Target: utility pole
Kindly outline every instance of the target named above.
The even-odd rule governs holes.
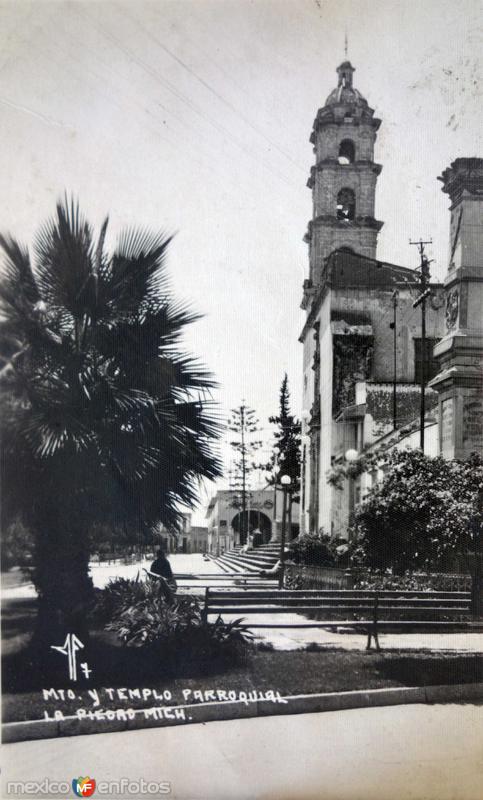
[[[247,504],[246,497],[246,458],[245,435],[245,406],[243,402],[240,407],[241,437],[241,447],[242,469],[242,539],[243,543],[247,544],[247,533],[248,527],[246,517]]]
[[[390,325],[390,327],[393,331],[393,429],[396,430],[397,426],[397,330],[396,326],[397,318],[397,310],[399,293],[397,289],[395,289],[392,295],[393,309],[393,321]]]
[[[420,239],[417,243],[410,240],[410,245],[417,246],[420,257],[420,295],[413,304],[413,309],[421,305],[422,316],[421,321],[421,372],[420,376],[421,392],[420,419],[420,448],[424,454],[425,433],[424,429],[425,421],[425,389],[426,381],[425,368],[426,346],[426,299],[432,293],[428,285],[430,280],[429,261],[424,251],[424,246],[428,244],[432,244],[432,240],[424,241]]]
[[[259,430],[255,412],[242,401],[240,406],[231,410],[231,418],[228,423],[228,429],[237,435],[237,439],[230,442],[237,455],[234,465],[233,474],[233,488],[241,493],[241,498],[236,498],[234,502],[241,511],[239,530],[242,544],[246,544],[249,527],[249,514],[248,503],[250,484],[250,475],[256,465],[249,463],[255,452],[262,445],[262,441],[254,441],[252,437]]]

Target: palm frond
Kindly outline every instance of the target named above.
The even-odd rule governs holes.
[[[0,246],[4,252],[2,275],[2,282],[0,286],[0,295],[3,299],[8,297],[8,303],[15,305],[19,299],[31,306],[35,305],[40,298],[38,289],[31,265],[28,249],[19,244],[13,237],[0,235]]]
[[[165,261],[167,250],[172,238],[162,233],[153,233],[147,230],[131,228],[121,234],[118,246],[111,260],[109,281],[106,281],[106,294],[110,288],[111,303],[114,303],[118,312],[131,313],[137,316],[148,313],[152,310],[151,304],[158,302],[167,295],[169,288],[165,267]]]
[[[100,232],[94,260],[94,268],[97,275],[101,271],[105,262],[104,255],[104,246],[107,230],[109,219],[110,218],[106,217],[101,228]]]
[[[55,307],[63,307],[72,314],[75,319],[80,319],[86,313],[95,313],[96,304],[93,259],[93,236],[91,227],[80,213],[78,204],[73,199],[69,202],[66,197],[64,204],[57,204],[55,217],[45,223],[40,229],[35,239],[34,250],[36,257],[36,271],[38,282],[42,295],[48,303]]]
[[[105,252],[107,218],[97,236],[80,212],[77,201],[66,199],[57,205],[55,216],[41,228],[34,242],[34,267],[26,250],[10,237],[0,238],[6,259],[0,291],[0,301],[7,310],[0,326],[0,361],[9,367],[16,360],[3,385],[9,427],[2,443],[3,457],[11,459],[16,445],[21,457],[10,471],[16,484],[28,483],[40,491],[36,508],[45,509],[51,520],[72,517],[72,507],[78,519],[112,520],[116,513],[142,526],[179,522],[180,507],[197,503],[199,480],[219,477],[221,467],[215,444],[222,428],[210,393],[216,384],[209,370],[182,349],[181,336],[185,328],[200,317],[187,304],[173,299],[166,271],[166,255],[172,236],[133,228],[122,232],[113,256]]]

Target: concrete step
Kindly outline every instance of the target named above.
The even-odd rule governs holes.
[[[228,555],[228,558],[234,559],[236,563],[245,564],[252,566],[258,569],[269,569],[277,562],[278,558],[277,556],[256,556],[249,553],[246,554]]]
[[[242,572],[246,571],[244,565],[239,563],[236,559],[225,554],[216,558],[216,562],[224,571],[231,572]]]
[[[277,542],[271,541],[272,542],[265,543],[258,546],[257,549],[267,549],[275,547],[279,547],[280,543],[281,542]]]
[[[231,567],[233,571],[244,572],[251,572],[255,574],[259,573],[261,569],[268,569],[267,565],[254,564],[250,560],[235,556],[230,556],[226,554],[218,558],[223,559],[222,563]]]
[[[223,562],[220,557],[212,557],[213,562],[221,569],[223,573],[228,573],[232,571],[231,567]]]
[[[279,549],[267,550],[262,550],[259,548],[249,548],[247,551],[241,550],[234,551],[234,550],[227,551],[226,555],[227,554],[239,556],[244,556],[248,555],[261,558],[265,558],[270,557],[279,556]]]
[[[217,561],[221,567],[223,564],[225,567],[229,567],[230,571],[241,572],[252,572],[257,575],[260,571],[260,570],[266,568],[266,566],[261,566],[258,564],[254,564],[249,560],[236,556],[225,554],[222,556],[218,557]]]
[[[250,550],[244,553],[237,553],[235,557],[242,558],[251,558],[254,562],[263,563],[273,562],[274,560],[278,560],[280,554],[274,553],[259,553],[255,551]]]
[[[258,546],[256,548],[252,548],[257,552],[270,553],[272,552],[277,553],[280,551],[280,544],[278,543],[273,543],[275,544],[270,544]]]

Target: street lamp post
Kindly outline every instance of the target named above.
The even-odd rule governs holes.
[[[397,310],[399,293],[397,289],[392,293],[393,311],[393,321],[390,325],[390,327],[393,331],[393,429],[396,430],[397,426],[397,324]]]
[[[472,575],[472,585],[471,598],[472,612],[474,617],[479,618],[482,613],[482,541],[481,532],[483,521],[483,487],[480,487],[477,497],[476,506],[476,513],[472,518],[474,553],[474,563]]]
[[[283,494],[282,526],[281,534],[280,555],[279,589],[283,588],[284,579],[285,559],[286,522],[287,508],[287,496],[291,482],[289,475],[283,475],[280,480],[282,486]]]
[[[351,526],[352,522],[355,505],[354,488],[354,479],[352,475],[348,477],[349,483],[349,499],[349,515],[348,519]],[[358,459],[359,455],[358,451],[350,447],[345,453],[345,458],[348,463],[354,464]]]
[[[273,517],[274,533],[272,530],[272,537],[270,538],[277,540],[278,536],[277,525],[277,495],[278,465],[280,453],[280,447],[277,445],[273,446],[274,460],[275,478],[273,487],[274,489],[274,504]]]

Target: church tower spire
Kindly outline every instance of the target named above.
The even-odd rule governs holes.
[[[325,260],[334,250],[345,248],[370,258],[376,258],[377,235],[383,223],[375,219],[375,194],[377,178],[383,167],[374,162],[374,145],[381,120],[374,117],[374,113],[363,96],[353,85],[355,68],[346,59],[337,67],[338,85],[329,95],[323,107],[319,109],[315,119],[310,140],[314,146],[315,160],[307,185],[311,188],[313,200],[313,214],[305,239],[309,245],[310,278],[306,281],[303,307],[307,307],[309,298],[321,283]]]

